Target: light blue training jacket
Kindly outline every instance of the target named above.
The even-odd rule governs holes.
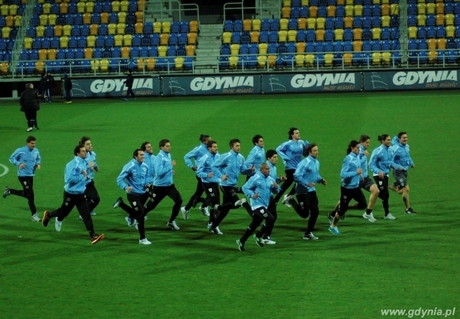
[[[342,163],[342,166],[340,174],[341,180],[341,186],[347,189],[352,189],[359,188],[359,186],[362,176],[356,173],[358,168],[362,168],[362,163],[359,155],[355,154],[354,152],[350,152],[344,159]]]
[[[31,177],[35,175],[35,169],[37,165],[41,164],[41,159],[39,151],[37,148],[31,150],[26,144],[26,146],[16,149],[12,155],[10,156],[9,161],[19,169],[17,175],[23,177]],[[18,168],[21,163],[25,164],[25,167],[22,169]]]
[[[250,198],[250,205],[253,211],[254,210],[261,207],[268,208],[269,203],[270,199],[272,193],[277,193],[281,190],[279,186],[275,187],[276,181],[270,175],[266,176],[259,171],[257,171],[255,175],[250,178],[242,187],[243,192]],[[258,198],[254,199],[253,197],[256,192],[258,194]]]
[[[319,161],[313,156],[309,155],[299,163],[294,174],[294,180],[306,188],[308,192],[312,192],[316,190],[315,186],[310,186],[307,184],[311,183],[315,184],[321,182],[323,179],[319,173],[320,165]]]
[[[277,147],[276,150],[278,154],[283,160],[286,170],[291,169],[296,169],[298,164],[302,161],[302,157],[305,146],[306,148],[310,144],[308,141],[298,140],[299,141],[288,140]]]
[[[208,151],[209,152],[202,157],[201,157],[197,168],[196,175],[200,178],[203,183],[220,183],[221,181],[221,176],[219,171],[215,170],[213,171],[212,166],[212,165],[216,159],[221,155],[217,154],[212,154],[212,153]],[[207,175],[212,172],[213,172],[213,176],[210,179]]]
[[[64,184],[65,182],[64,188],[67,193],[74,194],[82,194],[85,192],[86,186],[88,179],[82,174],[83,170],[87,172],[87,164],[85,160],[79,156],[75,156],[73,160],[66,164],[64,175]]]
[[[369,163],[369,167],[372,172],[374,176],[378,175],[381,170],[385,175],[388,176],[390,169],[396,167],[393,161],[391,152],[389,148],[382,144],[382,145],[373,150]]]
[[[207,145],[203,143],[200,144],[200,145],[194,148],[184,156],[184,159],[187,166],[188,167],[192,169],[194,165],[195,166],[198,166],[198,160],[208,153]],[[192,160],[192,158],[195,162],[194,164]]]
[[[392,144],[394,145],[390,147],[391,153],[392,151],[393,160],[397,168],[401,170],[403,168],[407,171],[414,163],[410,155],[410,148],[408,144],[404,145],[400,143],[398,137],[396,136],[392,139]]]
[[[149,172],[148,165],[144,162],[141,163],[135,159],[133,159],[123,167],[121,172],[117,178],[117,184],[121,189],[126,190],[130,185],[132,188],[131,194],[140,195],[146,192],[145,188],[148,183],[148,178]]]
[[[169,186],[173,184],[173,169],[171,155],[170,153],[167,153],[162,150],[160,150],[154,161],[154,165],[155,175],[153,183],[155,186],[164,187]]]
[[[221,181],[220,185],[225,186],[230,186],[234,187],[237,185],[240,173],[243,174],[247,174],[251,172],[246,165],[244,157],[240,154],[232,150],[228,152],[223,154],[213,162],[212,166],[213,172],[219,176],[227,175],[227,179],[225,181]]]

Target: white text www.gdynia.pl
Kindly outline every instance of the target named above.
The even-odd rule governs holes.
[[[436,317],[448,317],[455,316],[456,308],[448,309],[440,309],[436,308],[426,309],[420,307],[415,309],[381,309],[381,316],[404,316],[410,318],[424,318],[429,316]]]

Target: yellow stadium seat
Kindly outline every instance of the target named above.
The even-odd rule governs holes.
[[[123,45],[123,35],[119,35],[121,34],[114,36],[114,45],[118,47],[124,46]]]
[[[63,35],[66,36],[71,36],[72,28],[72,26],[70,25],[64,25],[63,28]]]
[[[396,3],[390,5],[390,9],[391,15],[399,15],[399,5]]]
[[[372,40],[380,40],[381,32],[381,28],[373,28],[371,29],[372,35]]]
[[[117,34],[125,34],[126,24],[124,23],[118,23],[117,26]]]
[[[61,2],[59,6],[60,8],[60,14],[67,14],[68,12],[68,3],[64,2],[62,4]]]
[[[297,43],[296,44],[296,52],[299,53],[305,53],[306,46],[305,42],[299,42]]]
[[[32,49],[33,38],[30,37],[26,37],[24,40],[24,49]]]
[[[143,34],[143,32],[144,24],[142,23],[136,23],[135,26],[135,33],[138,34]]]
[[[159,34],[161,33],[162,23],[160,22],[154,22],[153,27],[154,25],[153,32],[153,33],[157,33]]]
[[[436,25],[439,26],[444,26],[445,24],[445,18],[444,14],[437,14],[436,17]]]
[[[436,10],[435,8],[435,4],[433,3],[427,3],[426,8],[427,15],[428,14],[435,14]]]
[[[420,14],[426,15],[427,11],[426,10],[426,4],[424,3],[418,3],[417,6],[417,12],[420,16]]]
[[[194,20],[191,20],[189,24],[189,28],[190,32],[195,33],[199,32],[198,31],[199,25],[198,21]]]
[[[51,12],[51,3],[45,3],[42,5],[43,13],[46,14],[50,14]]]
[[[229,59],[229,67],[232,68],[237,68],[238,66],[238,57],[236,56],[230,56]]]
[[[137,70],[140,71],[144,71],[146,67],[146,60],[145,62],[143,58],[138,58],[137,61]]]
[[[284,7],[291,7],[291,0],[283,0],[282,5]]]
[[[350,53],[344,53],[343,56],[343,62],[344,66],[351,66],[352,64],[352,54]]]
[[[352,30],[353,34],[353,40],[362,40],[362,32],[363,32],[361,28],[356,28]]]
[[[283,30],[279,31],[278,32],[278,42],[287,42],[287,31]]]
[[[288,30],[288,26],[289,20],[285,18],[281,19],[280,20],[280,30]]]
[[[295,66],[298,67],[304,67],[305,61],[305,55],[303,54],[296,54],[295,57]]]
[[[451,25],[450,25],[446,27],[446,37],[449,38],[455,38],[455,27]]]
[[[39,37],[44,37],[45,27],[41,25],[39,26],[37,26],[36,29],[36,36]]]
[[[91,24],[89,30],[90,28],[90,32],[89,34],[93,36],[97,36],[98,34],[99,25],[97,24]]]
[[[167,46],[162,46],[164,45],[158,47],[158,56],[163,57],[165,57],[167,52]]]
[[[437,48],[440,50],[444,50],[446,49],[447,41],[445,38],[439,38],[441,39],[437,39]]]
[[[63,26],[59,25],[56,25],[54,28],[54,36],[59,37],[63,35]]]
[[[320,17],[316,19],[316,29],[325,29],[325,19],[324,17]]]
[[[83,23],[86,24],[91,24],[91,22],[92,14],[90,13],[84,13],[83,16]]]
[[[306,30],[307,24],[307,19],[305,18],[299,18],[298,21],[298,30]]]
[[[59,39],[60,41],[60,48],[67,48],[68,46],[69,39],[68,36],[63,36]]]
[[[435,10],[436,14],[444,14],[444,3],[441,2],[437,2],[435,5],[436,9]]]
[[[104,59],[100,60],[100,71],[103,72],[108,72],[109,64],[109,60],[107,59]]]
[[[36,61],[35,64],[35,69],[36,73],[41,74],[43,74],[45,70],[45,63],[42,61]]]
[[[85,9],[87,13],[93,13],[94,11],[94,2],[90,1],[88,1],[87,3],[86,1]]]
[[[222,43],[225,44],[231,44],[231,40],[232,34],[231,32],[224,32],[222,36]]]
[[[239,53],[240,45],[238,44],[232,44],[230,47],[231,51],[231,55],[237,55],[235,56],[239,55]]]
[[[344,27],[345,29],[352,28],[353,28],[353,18],[351,17],[345,17],[344,20]]]
[[[259,41],[259,31],[252,31],[250,34],[250,42],[253,43],[258,43]]]
[[[111,35],[115,35],[117,31],[117,24],[113,23],[112,23],[108,25],[108,34]]]
[[[91,59],[93,56],[93,49],[91,48],[85,48],[84,51],[84,55],[85,59]]]
[[[435,50],[437,46],[437,44],[436,39],[430,39],[426,42],[428,42],[428,49],[433,50]]]
[[[7,62],[0,62],[0,73],[3,74],[8,74],[9,72],[9,63]]]
[[[435,51],[429,51],[428,54],[428,63],[433,64],[437,62],[437,52]]]
[[[268,44],[266,43],[260,43],[259,46],[259,54],[267,54],[268,46]]]
[[[330,17],[335,18],[336,14],[336,6],[334,5],[331,5],[327,6],[327,17]]]
[[[252,22],[252,30],[255,31],[260,31],[261,29],[261,20],[259,19],[253,19]]]
[[[289,30],[288,33],[288,42],[296,42],[297,31],[295,30]]]
[[[129,1],[123,0],[124,1],[120,1],[120,11],[123,11],[127,12],[128,10],[129,5]]]
[[[313,67],[315,65],[314,60],[315,60],[315,56],[312,54],[306,54],[305,57],[305,66],[309,67]]]
[[[268,66],[271,67],[275,67],[276,63],[276,56],[272,55],[269,55],[267,59]]]
[[[316,29],[316,19],[314,18],[308,18],[307,21],[307,29]]]
[[[50,50],[46,50],[48,51],[47,54],[49,60],[56,60],[57,54],[57,50],[55,49],[48,49]]]
[[[353,9],[354,13],[354,16],[357,16],[362,17],[363,15],[363,6],[361,5],[354,5]]]
[[[109,13],[105,12],[102,12],[100,15],[101,20],[101,24],[108,24],[109,22]]]
[[[334,32],[334,37],[335,41],[343,41],[343,37],[344,31],[343,29],[335,29]]]
[[[127,13],[125,12],[119,12],[118,15],[118,23],[126,23],[126,21]]]
[[[175,61],[175,69],[178,70],[183,70],[184,64],[184,58],[182,57],[177,57],[173,60]]]
[[[450,26],[454,25],[454,15],[452,14],[446,14],[445,17],[446,26]]]
[[[324,66],[329,67],[331,67],[333,64],[334,55],[329,53],[324,55]]]
[[[128,47],[132,46],[132,37],[134,37],[130,34],[127,34],[123,36],[123,45],[126,46],[130,46]]]
[[[263,55],[259,55],[257,58],[257,66],[262,69],[265,69],[267,64],[267,56]]]
[[[2,38],[8,38],[10,37],[11,29],[12,28],[5,26],[7,27],[3,27],[2,30]]]
[[[376,52],[372,53],[372,64],[375,65],[380,65],[381,63],[381,53],[379,52]]]
[[[153,71],[155,68],[156,61],[155,58],[148,58],[147,61],[147,70],[149,71]]]
[[[186,43],[190,44],[195,45],[197,44],[197,33],[191,32],[189,33],[188,34],[188,42]]]
[[[166,47],[169,43],[169,34],[167,33],[162,33],[160,36],[160,45],[165,45]]]
[[[316,30],[316,41],[320,41],[320,42],[324,41],[324,32],[325,34],[324,30],[320,29],[322,30]]]
[[[91,71],[95,72],[99,70],[99,60],[92,60],[91,63]]]
[[[345,8],[345,16],[348,17],[353,17],[354,15],[354,9],[353,5],[346,5]]]
[[[47,60],[48,56],[48,54],[47,49],[41,49],[38,51],[39,57],[39,59],[42,60]]]
[[[119,12],[120,10],[120,2],[118,1],[112,1],[112,12]]]
[[[15,27],[19,27],[21,26],[22,16],[18,15],[14,16],[14,25]]]
[[[121,50],[121,57],[124,58],[129,58],[130,56],[130,47],[122,47]]]
[[[12,16],[6,16],[5,21],[5,26],[9,27],[13,27],[14,25],[14,17]]]
[[[416,39],[417,37],[417,27],[410,27],[408,28],[409,38],[412,39]]]
[[[167,21],[164,21],[162,24],[162,33],[170,33],[171,31],[171,22]]]
[[[391,19],[391,17],[387,15],[388,16],[382,16],[381,19],[381,23],[382,27],[390,27]]]
[[[362,41],[358,40],[357,41],[353,41],[353,51],[358,52],[362,51],[362,45],[363,47]]]
[[[301,0],[301,6],[309,6],[309,0]]]
[[[250,19],[245,19],[243,22],[243,31],[249,32],[252,31],[252,20]]]
[[[390,14],[390,5],[388,4],[382,4],[381,7],[381,15],[384,16],[389,16]]]
[[[187,45],[186,48],[186,56],[195,56],[195,45]]]
[[[290,18],[291,8],[289,7],[283,7],[281,12],[282,14],[282,18],[288,18],[286,19]]]
[[[44,26],[48,25],[48,15],[46,14],[41,14],[39,17],[40,25]]]
[[[136,19],[136,23],[143,23],[144,21],[144,15],[143,11],[137,11],[135,14]]]
[[[318,7],[316,6],[309,6],[309,17],[313,18],[317,18],[318,16]]]
[[[85,2],[81,2],[83,1],[77,3],[77,12],[81,14],[85,13],[86,9],[86,5]]]
[[[94,48],[95,46],[96,36],[92,35],[88,35],[90,36],[87,36],[87,42],[86,46],[90,48]]]
[[[381,56],[381,61],[383,65],[390,65],[391,63],[391,53],[389,52],[383,52]]]

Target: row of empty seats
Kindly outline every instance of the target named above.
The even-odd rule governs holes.
[[[356,4],[365,5],[375,5],[384,4],[399,3],[399,0],[283,0],[282,7],[289,7],[294,8],[304,6],[316,6],[339,5],[358,5]],[[434,0],[431,1],[434,2]]]
[[[74,36],[67,36],[43,38],[39,37],[25,37],[23,45],[25,49],[76,48],[110,47],[125,46],[134,46],[132,47],[155,45],[153,46],[166,45],[196,45],[197,43],[196,33],[189,33],[188,35],[174,36],[167,34],[157,35],[159,34],[145,35],[126,35],[90,36],[82,36],[78,37]]]
[[[460,37],[460,26],[449,26],[445,27],[442,26],[438,27],[408,27],[408,34],[409,38],[414,39],[419,38],[417,39],[438,38],[456,38]]]
[[[354,28],[356,29],[314,30],[301,30],[297,31],[293,30],[288,31],[280,31],[260,32],[254,31],[250,33],[224,32],[222,39],[222,44],[231,44],[235,43],[239,44],[256,43],[269,43],[292,42],[322,42],[358,40],[390,40],[399,38],[399,28],[376,28],[368,29]]]
[[[59,15],[53,14],[49,14],[33,15],[31,19],[30,26],[36,26],[59,25],[70,24],[83,25],[81,24],[104,23],[106,24],[111,23],[128,23],[132,24],[137,23],[142,23],[144,19],[142,10],[134,13],[119,12],[117,13],[94,13]]]
[[[413,3],[408,5],[408,15],[429,14],[450,14],[454,13],[456,14],[460,13],[460,3],[458,2],[448,3],[439,2],[435,3],[416,3],[418,4]]]
[[[75,2],[36,3],[34,7],[34,14],[71,14],[80,13],[123,12],[130,12],[143,11],[145,8],[145,1],[106,1],[102,2],[94,1],[83,2],[85,1]],[[3,5],[0,9],[3,15]]]
[[[153,57],[166,57],[185,56],[194,57],[195,53],[195,46],[191,45],[187,46],[160,46],[138,47],[125,47],[103,48],[68,49],[35,49],[29,50],[23,49],[20,55],[20,60],[26,61],[31,60],[54,60],[75,59],[124,58]]]
[[[357,4],[359,5],[332,6],[314,6],[295,8],[284,7],[282,11],[282,18],[288,18],[329,17],[333,17],[338,16],[342,17],[349,16],[368,16],[395,15],[399,14],[399,5],[395,2],[394,4],[372,5],[365,5]]]
[[[407,22],[408,26],[441,26],[456,25],[460,25],[460,14],[449,14],[427,15],[422,14],[415,16],[409,16]]]

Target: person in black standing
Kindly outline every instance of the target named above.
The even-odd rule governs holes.
[[[45,102],[47,99],[47,88],[46,75],[44,72],[41,76],[40,82],[41,96],[42,101]]]
[[[133,99],[135,99],[136,98],[134,92],[132,88],[134,79],[133,78],[131,70],[128,70],[127,73],[127,78],[124,82],[127,88],[127,95],[125,99],[125,100],[129,100],[130,94]]]
[[[26,90],[21,94],[20,99],[20,103],[21,107],[20,110],[25,113],[26,118],[28,126],[27,130],[28,132],[32,131],[34,126],[38,131],[37,116],[37,112],[40,108],[40,102],[39,100],[41,95],[34,89],[34,85],[31,83],[26,83]]]
[[[71,90],[72,92],[72,82],[71,80],[65,72],[64,77],[64,86],[66,102],[64,103],[72,103]]]
[[[54,78],[49,71],[48,73],[47,71],[46,82],[46,94],[48,101],[48,102],[52,102],[52,92],[54,88],[55,84]]]

